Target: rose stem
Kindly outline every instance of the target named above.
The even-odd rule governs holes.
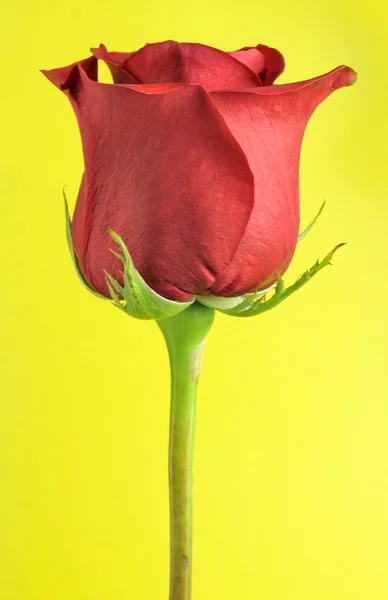
[[[214,319],[214,311],[196,302],[174,317],[162,319],[157,322],[164,336],[169,354],[171,373],[171,403],[170,426],[169,462],[170,528],[170,600],[191,600],[192,559],[192,525],[193,459],[197,386],[200,372],[202,355],[205,339]]]

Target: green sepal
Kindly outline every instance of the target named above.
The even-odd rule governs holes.
[[[230,297],[225,297],[210,295],[204,296],[196,296],[196,300],[203,305],[209,308],[216,309],[226,309],[224,310],[234,309],[241,306],[242,303],[245,303],[246,299],[246,296]]]
[[[71,232],[71,220],[65,191],[63,188],[63,192],[65,207],[66,231],[66,236],[70,252],[75,269],[79,278],[84,286],[92,293],[99,298],[106,299],[90,287],[83,274],[80,268],[78,260],[74,250],[72,241]]]
[[[233,297],[224,297],[212,295],[200,296],[196,296],[196,300],[205,306],[218,310],[241,310],[251,306],[259,297],[265,294],[277,284],[274,284],[262,291],[248,293],[241,296]]]
[[[179,302],[167,299],[162,297],[149,287],[134,266],[128,250],[121,237],[116,233],[108,228],[108,232],[121,249],[122,254],[118,253],[111,249],[111,251],[123,264],[123,281],[125,285],[121,286],[109,273],[105,272],[107,285],[112,299],[116,307],[133,317],[146,320],[157,319],[161,319],[174,316],[187,308],[194,303],[195,297],[189,302]]]
[[[314,218],[312,222],[301,232],[298,236],[297,242],[300,242],[310,231],[320,216],[326,203],[325,201],[324,201],[317,214]]]
[[[274,289],[274,294],[268,299],[266,294],[260,296],[256,295],[235,307],[230,309],[224,309],[218,308],[219,311],[230,316],[245,317],[255,316],[265,312],[273,308],[285,300],[289,296],[298,290],[312,279],[312,277],[326,266],[331,264],[331,260],[335,252],[345,244],[341,243],[336,246],[322,261],[317,260],[315,264],[301,276],[298,279],[294,284],[286,288],[284,286],[284,280],[278,273],[276,286]]]

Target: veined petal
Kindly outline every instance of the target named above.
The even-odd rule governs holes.
[[[83,69],[76,67],[63,88],[75,106],[83,144],[85,173],[80,195],[80,207],[76,209],[73,221],[73,244],[86,278],[97,291],[108,296],[104,270],[117,280],[121,280],[120,263],[110,251],[112,241],[107,231],[108,226],[121,236],[128,248],[136,268],[151,288],[164,297],[176,300],[189,300],[192,295],[208,290],[217,276],[231,261],[244,234],[253,206],[253,176],[244,153],[232,135],[205,90],[195,85],[180,85],[155,94],[141,91],[142,86],[113,85],[98,83],[88,78]]]
[[[340,67],[325,75],[308,81],[279,86],[261,87],[253,90],[212,92],[211,96],[234,136],[245,152],[255,179],[255,203],[247,229],[234,259],[216,279],[211,289],[217,295],[225,296],[240,295],[256,289],[262,289],[276,281],[277,273],[284,273],[292,258],[298,237],[299,217],[299,157],[304,130],[313,111],[332,91],[355,81],[355,73],[347,67]]]

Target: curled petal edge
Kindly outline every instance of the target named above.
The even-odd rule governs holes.
[[[92,81],[97,81],[98,77],[98,60],[93,56],[88,57],[88,58],[78,61],[67,66],[48,70],[42,69],[41,72],[48,80],[61,90],[65,89],[67,83],[75,68],[77,67],[86,73],[86,74]]]
[[[283,94],[287,92],[297,92],[313,86],[317,87],[317,99],[322,95],[322,99],[335,90],[344,87],[352,85],[357,81],[357,74],[352,68],[345,65],[341,65],[329,72],[307,80],[277,85],[273,85],[254,88],[250,88],[231,90],[227,90],[228,92],[243,93],[249,92],[254,94],[266,96],[271,96]],[[223,93],[221,91],[216,93]]]

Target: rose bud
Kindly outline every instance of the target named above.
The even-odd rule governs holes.
[[[167,42],[148,44],[134,53],[108,52],[104,46],[92,51],[93,56],[66,67],[42,72],[68,96],[76,115],[82,139],[85,169],[72,222],[71,236],[75,254],[82,274],[88,285],[101,295],[111,298],[106,273],[123,286],[123,263],[110,249],[115,248],[109,229],[119,236],[128,251],[136,270],[152,290],[166,299],[182,302],[208,296],[234,297],[268,288],[285,272],[293,256],[298,237],[299,219],[298,171],[302,139],[308,120],[316,108],[331,92],[354,82],[357,74],[349,67],[341,66],[324,75],[296,83],[273,85],[284,68],[283,56],[276,50],[262,45],[228,53],[202,44]],[[111,70],[114,84],[98,83],[97,59],[104,60]]]

